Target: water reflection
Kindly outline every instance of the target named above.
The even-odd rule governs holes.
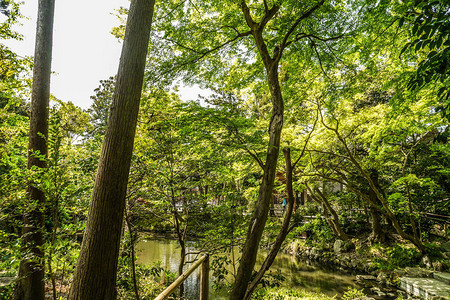
[[[290,255],[286,255],[279,253],[271,268],[272,272],[278,272],[278,269],[286,280],[281,284],[284,286],[302,288],[309,291],[319,291],[328,295],[340,295],[350,288],[356,286],[353,281],[354,276],[343,274],[325,268],[310,265]],[[180,249],[176,240],[170,240],[159,239],[157,240],[144,240],[138,243],[136,247],[137,251],[137,263],[145,265],[153,265],[157,262],[161,262],[161,267],[176,273],[178,268]],[[200,283],[200,273],[199,268],[185,281],[185,291],[187,299],[198,299],[198,294]],[[211,299],[227,299],[225,291],[216,292],[210,289]],[[261,265],[265,257],[264,251],[259,251],[257,259],[257,266]],[[189,243],[187,252],[194,250],[193,243]],[[187,258],[191,261],[194,257],[192,256]],[[190,266],[184,267],[185,271]],[[209,282],[212,284],[212,277]]]

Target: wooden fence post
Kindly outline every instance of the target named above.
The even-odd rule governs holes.
[[[201,270],[200,281],[201,279],[200,286],[200,300],[208,300],[209,298],[209,254],[205,254],[206,257],[201,266]]]

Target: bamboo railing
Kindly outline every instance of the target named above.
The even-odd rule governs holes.
[[[168,287],[160,294],[153,300],[162,300],[167,299],[167,297],[175,291],[194,271],[196,269],[201,265],[200,286],[200,300],[209,300],[209,254],[204,254],[200,259],[195,262],[192,266],[181,275]]]

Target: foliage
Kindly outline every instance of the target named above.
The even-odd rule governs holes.
[[[387,205],[378,204],[381,213],[390,211],[408,233],[412,228],[411,221],[419,221],[426,252],[433,256],[437,249],[430,243],[432,222],[422,220],[422,213],[450,215],[450,167],[449,118],[443,118],[439,111],[448,113],[449,83],[449,48],[448,1],[366,1],[326,2],[315,17],[294,28],[278,68],[285,109],[281,148],[288,147],[295,156],[303,155],[297,163],[294,187],[300,193],[307,185],[322,190],[338,215],[342,229],[356,240],[366,236],[371,224],[370,203],[366,200],[373,188],[364,174],[377,174],[380,197]],[[180,233],[197,239],[197,249],[212,254],[211,266],[217,287],[232,285],[239,261],[236,249],[241,246],[258,193],[268,140],[267,134],[271,110],[271,100],[263,63],[237,1],[173,1],[158,2],[155,18],[128,189],[130,216],[137,229]],[[41,179],[49,200],[46,207],[46,250],[51,249],[50,263],[56,277],[69,282],[76,259],[113,94],[115,78],[103,79],[92,97],[93,104],[87,112],[69,102],[53,99],[50,117],[49,156],[49,172]],[[26,181],[30,175],[26,170],[30,58],[21,58],[5,46],[0,46],[0,243],[1,269],[13,275],[18,267],[19,239]],[[249,8],[254,19],[259,20],[273,4],[281,6],[262,34],[271,56],[283,42],[281,37],[289,31],[294,16],[308,8],[311,3],[295,1],[252,1]],[[326,249],[336,237],[323,216],[324,210],[317,203],[306,199],[306,204],[297,208],[293,224],[305,223],[291,232],[289,238],[296,244],[304,231],[308,233],[307,245]],[[392,269],[419,262],[419,252],[405,245],[373,245],[374,264],[380,269]],[[140,292],[143,298],[152,298],[176,276],[156,266],[137,266]],[[273,274],[264,279],[255,299],[332,299],[328,296],[274,287],[280,284],[283,274]],[[168,89],[175,90],[179,79],[188,84],[195,83],[213,90],[213,95],[198,102],[183,102]],[[16,1],[0,1],[0,12],[5,20],[0,27],[0,38],[21,38],[10,28],[21,18]],[[129,252],[124,251],[119,261],[118,287],[121,298],[133,298]],[[279,220],[273,217],[265,227],[264,242],[269,246],[279,229]],[[361,291],[349,290],[342,299],[352,299],[361,295]],[[279,158],[276,177],[284,175],[284,162]],[[285,187],[282,178],[277,183],[276,193],[283,194]],[[123,36],[124,25],[112,30],[118,38]],[[303,216],[318,216],[308,221]],[[120,9],[121,17],[128,12]]]
[[[396,244],[391,247],[385,248],[381,246],[375,246],[370,250],[375,254],[375,258],[373,261],[374,265],[380,270],[393,270],[397,268],[401,268],[413,265],[419,261],[420,255],[417,250],[408,246],[403,245],[399,244]]]
[[[326,249],[330,243],[334,240],[335,237],[333,232],[325,220],[321,215],[316,215],[314,219],[306,221],[304,225],[300,226],[298,229],[299,232],[306,232],[309,238],[307,240],[307,244],[313,246],[321,248]]]
[[[350,289],[344,293],[341,299],[343,300],[347,300],[360,299],[365,297],[366,296],[363,292],[362,290],[359,290],[355,288],[356,289]]]
[[[251,299],[262,299],[291,300],[295,299],[318,300],[329,300],[336,299],[335,297],[331,297],[320,293],[309,292],[304,290],[297,289],[277,288],[266,288],[256,291]]]
[[[437,85],[438,90],[437,94],[441,101],[441,105],[436,108],[449,118],[448,114],[450,107],[450,29],[448,22],[450,15],[450,7],[448,1],[444,0],[434,1],[427,1],[417,0],[409,13],[400,22],[404,22],[405,18],[410,20],[412,27],[411,32],[412,36],[412,40],[405,45],[403,51],[410,49],[419,55],[419,62],[417,68],[408,83],[408,88],[415,90],[420,89],[428,85],[433,84]]]

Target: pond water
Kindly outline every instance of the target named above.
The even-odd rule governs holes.
[[[354,281],[354,276],[335,271],[322,267],[311,265],[290,255],[279,253],[276,258],[270,269],[275,273],[279,270],[285,278],[281,285],[287,287],[295,287],[304,289],[310,291],[319,291],[330,296],[335,295],[341,295],[350,288],[357,287]],[[136,247],[137,253],[137,264],[152,265],[160,261],[160,266],[173,272],[177,272],[179,260],[180,248],[176,240],[160,239],[153,239],[151,240],[143,240],[138,243]],[[188,299],[198,299],[198,294],[200,283],[199,267],[193,274],[186,279],[185,284],[185,294]],[[210,287],[210,299],[227,299],[227,291],[215,291]],[[257,265],[261,264],[265,257],[264,251],[258,252]],[[194,243],[190,243],[187,252],[194,250]],[[214,278],[210,278],[211,285]]]

